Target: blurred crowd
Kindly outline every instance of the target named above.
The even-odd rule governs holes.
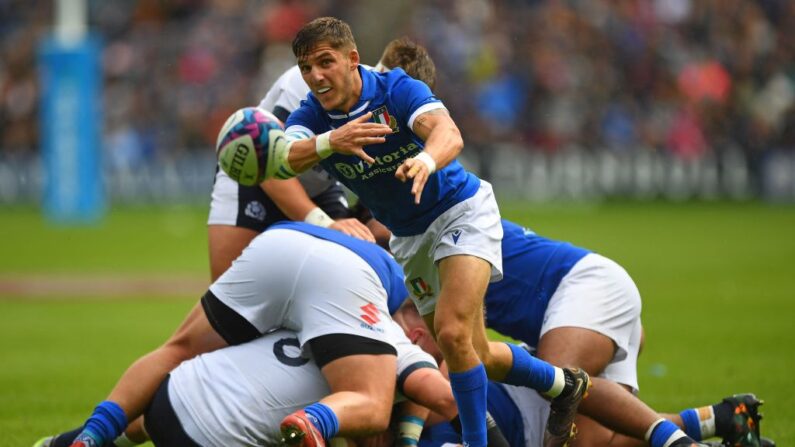
[[[364,0],[169,0],[89,0],[91,29],[103,39],[105,149],[109,163],[127,166],[185,151],[211,150],[217,129],[231,111],[259,100],[275,77],[294,62],[289,45],[298,27],[317,15],[335,15],[350,22],[366,62],[375,63],[384,42],[404,34],[426,45],[438,68],[437,94],[446,102],[470,145],[485,148],[495,141],[511,143],[531,150],[553,152],[574,146],[587,150],[660,151],[690,160],[729,148],[740,148],[752,159],[772,150],[793,150],[795,140],[795,1],[785,0],[397,0],[375,4]],[[36,64],[37,43],[51,31],[53,11],[52,0],[0,0],[0,156],[38,152],[37,110],[39,89]]]

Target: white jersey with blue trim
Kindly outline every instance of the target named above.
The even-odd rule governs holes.
[[[311,92],[298,109],[291,114],[286,123],[288,139],[310,138],[340,126],[368,112],[373,112],[373,121],[389,125],[392,129],[385,143],[366,146],[365,150],[376,162],[370,166],[357,156],[335,153],[320,162],[324,168],[357,195],[364,205],[368,207],[375,217],[397,236],[410,236],[423,233],[436,218],[451,207],[473,196],[480,185],[480,179],[465,170],[456,159],[430,176],[423,191],[420,204],[415,204],[411,181],[403,183],[395,177],[395,172],[400,164],[408,158],[414,157],[424,149],[424,143],[412,130],[415,119],[424,112],[445,108],[441,101],[434,96],[426,84],[412,78],[399,68],[385,73],[377,73],[364,69],[360,66],[358,70],[362,80],[362,94],[349,113],[324,110]]]

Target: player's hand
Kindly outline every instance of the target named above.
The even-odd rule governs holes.
[[[386,135],[390,134],[392,130],[388,125],[370,122],[368,121],[372,116],[372,111],[361,116],[332,131],[329,137],[329,142],[334,152],[356,155],[369,164],[375,163],[375,160],[364,151],[363,147],[368,145],[384,143]]]
[[[413,179],[413,182],[411,192],[415,198],[415,204],[419,204],[421,199],[422,192],[427,181],[430,175],[427,165],[422,161],[415,158],[408,158],[398,168],[395,174],[396,178],[403,182]]]
[[[375,238],[369,228],[356,219],[349,218],[337,220],[332,224],[329,227],[350,236],[366,241],[375,243]]]

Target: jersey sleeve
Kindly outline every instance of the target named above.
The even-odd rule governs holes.
[[[430,110],[445,108],[444,104],[438,98],[434,96],[429,87],[423,82],[410,77],[401,70],[393,70],[390,75],[395,76],[390,93],[391,101],[396,107],[398,116],[403,117],[411,130],[413,128],[413,124],[416,117]]]
[[[307,101],[303,101],[300,107],[290,114],[285,124],[285,135],[288,141],[293,141],[303,139],[311,138],[318,133],[323,133],[319,130],[319,122],[311,106]]]

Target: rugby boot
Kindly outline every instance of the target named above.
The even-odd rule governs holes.
[[[326,443],[320,433],[304,410],[299,410],[285,417],[280,425],[283,443],[289,446],[312,447],[325,447]]]
[[[570,442],[576,435],[576,428],[574,424],[574,419],[577,413],[577,409],[581,401],[587,396],[587,392],[591,385],[591,381],[587,373],[579,368],[563,368],[566,376],[566,384],[562,393],[550,401],[550,412],[544,435],[544,447],[563,447],[568,446]]]
[[[764,402],[760,400],[753,394],[748,393],[746,394],[737,394],[723,399],[723,403],[727,403],[732,406],[733,410],[731,422],[730,432],[723,437],[723,445],[729,447],[760,447],[762,444],[760,433],[760,421],[763,415],[758,412],[759,408]]]

